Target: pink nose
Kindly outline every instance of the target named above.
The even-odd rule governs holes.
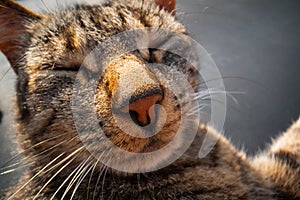
[[[160,94],[151,94],[146,96],[145,96],[134,101],[129,104],[129,111],[132,118],[137,124],[141,126],[145,126],[149,124],[154,121],[155,121],[155,110],[150,108],[162,100],[163,96]]]

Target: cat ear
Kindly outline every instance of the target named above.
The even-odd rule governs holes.
[[[160,5],[161,8],[163,8],[174,15],[175,15],[175,12],[176,0],[155,0],[158,5]]]
[[[41,18],[41,16],[29,10],[15,2],[11,0],[0,0],[0,50],[4,53],[11,64],[16,74],[18,70],[17,68],[17,64],[20,58],[23,54],[25,50],[29,43],[30,37],[29,33],[26,30],[26,23],[30,21],[37,20]]]

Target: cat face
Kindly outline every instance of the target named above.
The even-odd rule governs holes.
[[[1,16],[7,16],[0,23],[2,27],[6,26],[11,17],[17,26],[10,28],[5,35],[12,33],[15,39],[5,43],[1,42],[1,49],[7,56],[18,75],[17,100],[17,114],[19,122],[19,132],[22,146],[26,149],[37,144],[35,151],[40,152],[55,149],[47,158],[41,157],[39,162],[56,159],[60,154],[74,155],[74,162],[81,162],[88,157],[96,161],[100,159],[117,163],[125,168],[133,168],[138,171],[142,171],[152,168],[172,155],[182,144],[183,136],[176,137],[190,109],[192,108],[187,90],[177,74],[182,74],[195,91],[199,83],[198,71],[185,59],[171,52],[168,48],[179,49],[187,55],[192,54],[192,48],[186,36],[186,31],[183,25],[178,22],[172,14],[174,4],[167,6],[160,2],[144,1],[132,1],[120,0],[106,3],[100,6],[79,5],[69,9],[50,14],[42,15],[35,14],[26,10],[13,2],[8,1],[6,10],[1,11]],[[130,37],[123,41],[112,40],[107,52],[99,52],[91,57],[92,52],[112,37],[135,29],[144,36],[134,41],[138,48],[128,51],[127,41],[134,39]],[[136,159],[136,153],[154,153],[145,159]],[[139,49],[139,44],[146,41],[147,45]],[[172,34],[178,35],[180,39],[172,40]],[[36,128],[36,123],[43,124],[40,129]],[[104,57],[110,58],[101,63]],[[174,92],[172,87],[177,88],[178,92]],[[94,64],[87,59],[94,59]],[[157,151],[164,147],[165,151]],[[163,49],[156,48],[164,45]],[[103,133],[99,134],[99,128]]]

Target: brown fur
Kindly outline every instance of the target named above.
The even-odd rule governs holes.
[[[27,161],[31,164],[23,174],[18,184],[7,191],[5,199],[51,199],[59,199],[65,195],[65,198],[83,199],[142,199],[300,199],[299,188],[300,173],[299,169],[300,157],[300,120],[274,142],[269,151],[251,160],[233,147],[227,139],[217,133],[213,128],[201,125],[193,143],[184,155],[167,167],[152,172],[136,174],[126,174],[107,168],[97,161],[83,145],[75,128],[71,105],[73,86],[79,67],[89,52],[97,45],[118,33],[129,30],[148,27],[161,28],[186,35],[185,27],[173,17],[174,11],[173,4],[161,3],[161,7],[150,0],[118,0],[99,5],[90,6],[82,5],[50,14],[39,15],[27,10],[10,0],[0,0],[0,48],[7,56],[18,75],[18,79],[15,112],[17,122],[19,146],[23,149]],[[157,51],[151,56],[148,50],[142,49],[138,52],[132,52],[114,59],[106,67],[99,83],[89,82],[83,73],[79,78],[80,82],[88,84],[78,96],[90,94],[89,88],[97,84],[96,95],[80,99],[81,104],[91,105],[98,115],[95,122],[82,112],[82,126],[91,133],[87,138],[93,150],[104,153],[102,157],[109,157],[115,150],[108,151],[106,142],[94,132],[93,123],[99,124],[109,139],[117,146],[130,152],[151,152],[163,147],[173,139],[182,119],[180,110],[191,109],[187,106],[178,108],[178,101],[166,83],[173,73],[180,71],[185,73],[194,90],[198,90],[199,76],[190,65],[172,55],[166,56],[165,52]],[[128,135],[119,128],[113,116],[112,103],[116,103],[121,109],[122,103],[129,98],[128,93],[136,97],[152,87],[157,87],[163,89],[164,97],[160,103],[165,109],[167,118],[163,128],[158,134],[149,138],[139,138]],[[122,165],[139,169],[147,169],[160,163],[182,145],[184,137],[180,137],[164,154],[157,154],[148,160],[135,160],[122,154],[116,156],[112,159],[123,161]],[[198,159],[198,150],[206,135],[217,142],[211,152],[203,159]],[[153,61],[171,66],[167,73],[160,72],[154,76],[148,63]],[[76,181],[93,165],[93,172],[83,178],[76,189]],[[111,52],[120,52],[127,45],[121,43]],[[84,66],[92,73],[98,70],[92,67]],[[192,98],[183,92],[183,99]],[[132,119],[122,118],[125,124]],[[195,126],[196,121],[191,121],[189,126]],[[183,133],[189,136],[189,128]],[[112,102],[112,97],[116,96],[116,102]],[[137,131],[139,127],[129,127]],[[75,185],[69,184],[73,178]],[[193,54],[191,49],[186,53]],[[9,40],[6,35],[12,35]],[[9,23],[13,24],[7,29]],[[139,76],[134,75],[139,71]]]

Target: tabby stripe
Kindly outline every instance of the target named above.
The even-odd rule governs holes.
[[[277,152],[269,155],[272,157],[273,157],[278,160],[288,165],[293,169],[297,169],[300,168],[300,163],[297,162],[297,156],[293,154],[286,152],[282,151],[278,151],[280,152]]]

